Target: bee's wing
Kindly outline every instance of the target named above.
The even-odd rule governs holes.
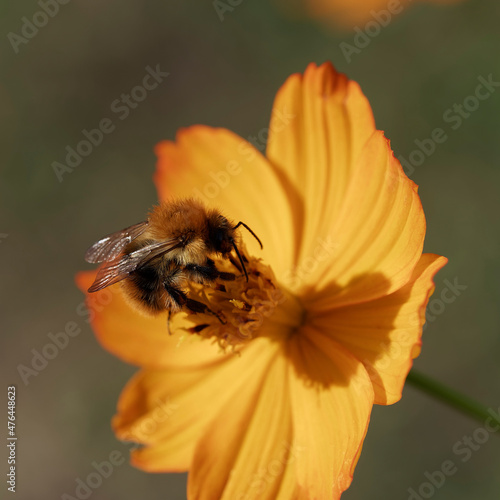
[[[100,268],[94,282],[88,290],[88,292],[95,292],[118,282],[124,279],[132,272],[142,267],[155,257],[181,247],[182,243],[177,239],[169,239],[169,240],[157,242],[134,251],[128,254],[122,255],[117,257]]]
[[[106,261],[110,261],[118,257],[125,247],[132,241],[144,232],[148,226],[148,221],[144,221],[117,232],[111,234],[99,240],[86,251],[85,256],[85,260],[90,263],[98,263]]]

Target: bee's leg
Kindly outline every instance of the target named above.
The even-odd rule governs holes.
[[[171,335],[172,335],[172,333],[170,327],[170,321],[172,313],[170,309],[168,312],[167,320],[167,324],[168,334]]]
[[[236,279],[236,275],[233,273],[223,272],[219,272],[219,278],[224,281],[233,281]]]
[[[183,306],[185,305],[187,298],[186,294],[172,285],[168,282],[164,282],[163,285],[170,298],[170,303],[167,307],[168,311],[167,322],[167,327],[169,335],[173,334],[172,333],[170,327],[170,321],[173,313],[180,311]]]
[[[216,280],[219,276],[219,272],[216,267],[214,261],[208,258],[204,265],[191,264],[187,264],[184,268],[188,275],[190,280],[199,283],[210,283]]]
[[[229,257],[229,259],[232,265],[241,273],[243,273],[243,271],[239,262],[239,261],[236,260],[232,254],[230,254]]]
[[[241,274],[242,275],[246,275],[246,273],[243,269],[240,262],[234,258],[235,257],[231,254],[230,253],[229,258],[229,259],[231,263]],[[242,260],[244,263],[248,263],[248,260],[244,254],[241,254]],[[226,274],[233,274],[231,273],[223,273]],[[226,279],[222,277],[221,275],[221,279]],[[230,278],[233,279],[235,278]]]
[[[188,272],[190,279],[196,282],[201,283],[210,283],[214,281],[218,278],[226,281],[230,281],[235,280],[236,276],[232,273],[220,272],[215,265],[214,261],[208,257],[204,265],[188,264],[185,266],[184,270]]]
[[[226,323],[220,316],[209,308],[204,304],[200,302],[193,299],[187,298],[186,307],[191,311],[195,313],[202,313],[211,314],[217,317],[217,318],[221,323],[221,324],[225,325]]]
[[[213,311],[204,304],[200,302],[193,299],[188,298],[186,294],[181,290],[172,285],[165,282],[164,285],[165,290],[168,292],[172,300],[180,310],[184,306],[192,312],[197,313],[203,313],[212,314],[217,317],[222,324],[226,324],[225,323],[218,314]]]
[[[163,285],[165,289],[169,295],[172,302],[173,307],[169,308],[169,314],[173,308],[175,313],[180,310],[187,302],[187,296],[184,292],[168,282],[164,282]],[[170,314],[169,318],[170,320]]]

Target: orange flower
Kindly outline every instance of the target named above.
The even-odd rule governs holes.
[[[376,130],[371,110],[358,85],[335,71],[331,64],[310,65],[303,75],[293,74],[278,92],[269,129],[261,131],[253,143],[268,135],[266,157],[253,145],[225,129],[196,126],[180,131],[175,142],[163,142],[156,148],[159,160],[155,180],[161,200],[198,195],[207,205],[217,207],[235,221],[244,220],[265,243],[262,251],[253,237],[244,234],[249,282],[242,276],[220,288],[192,285],[189,291],[221,311],[228,322],[224,326],[211,314],[176,314],[169,336],[165,316],[152,318],[139,315],[123,298],[118,284],[90,296],[94,330],[103,346],[124,360],[142,367],[122,392],[113,424],[117,437],[143,444],[132,452],[132,464],[149,472],[189,471],[188,492],[189,499],[336,499],[349,487],[374,404],[388,405],[398,401],[413,358],[419,354],[425,307],[434,287],[432,278],[448,259],[422,252],[426,225],[416,185],[406,177],[382,133]],[[78,275],[79,286],[84,290],[93,282],[95,271]],[[232,266],[227,260],[217,259],[218,267]]]
[[[304,0],[307,13],[312,17],[327,23],[343,27],[352,27],[357,26],[362,27],[363,24],[370,21],[381,24],[383,26],[401,13],[407,10],[416,0]],[[445,4],[457,3],[458,0],[426,0],[430,2]]]

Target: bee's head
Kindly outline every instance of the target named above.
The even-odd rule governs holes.
[[[242,258],[235,241],[236,229],[241,225],[247,229],[256,239],[262,248],[262,244],[258,237],[253,232],[245,223],[241,222],[234,226],[223,216],[219,214],[213,213],[208,217],[209,235],[209,244],[212,250],[220,253],[223,255],[227,255],[234,249],[239,259],[247,280],[248,282],[248,275]]]
[[[209,245],[213,251],[220,253],[224,255],[229,253],[233,250],[235,231],[230,222],[223,216],[214,214],[214,216],[208,218],[209,236]]]

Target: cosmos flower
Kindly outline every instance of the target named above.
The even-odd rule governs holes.
[[[364,24],[368,22],[377,23],[384,26],[394,18],[406,10],[413,4],[418,3],[414,0],[304,0],[304,6],[308,15],[325,23],[347,28],[357,26],[362,28]],[[449,4],[458,2],[456,0],[426,0],[430,3]]]
[[[214,257],[217,267],[238,274],[237,280],[210,287],[193,284],[188,292],[226,318],[225,326],[212,314],[180,313],[174,316],[169,336],[165,314],[157,317],[142,316],[125,301],[117,284],[89,296],[93,327],[101,344],[120,358],[141,368],[123,390],[112,425],[119,439],[141,443],[131,454],[132,465],[151,472],[189,471],[188,498],[212,500],[287,499],[337,499],[350,484],[374,404],[389,405],[399,400],[412,361],[419,353],[426,305],[434,288],[433,276],[448,261],[442,256],[422,253],[426,224],[416,185],[406,177],[382,133],[376,130],[370,105],[358,86],[327,63],[290,76],[276,96],[269,128],[247,141],[225,129],[195,126],[179,131],[175,142],[166,141],[157,146],[158,164],[155,180],[160,200],[195,196],[209,207],[216,207],[235,222],[245,221],[263,241],[263,251],[251,235],[241,233],[249,281],[228,260]],[[93,282],[95,271],[78,275],[79,286],[84,290]],[[261,153],[263,137],[268,139],[265,156]]]

